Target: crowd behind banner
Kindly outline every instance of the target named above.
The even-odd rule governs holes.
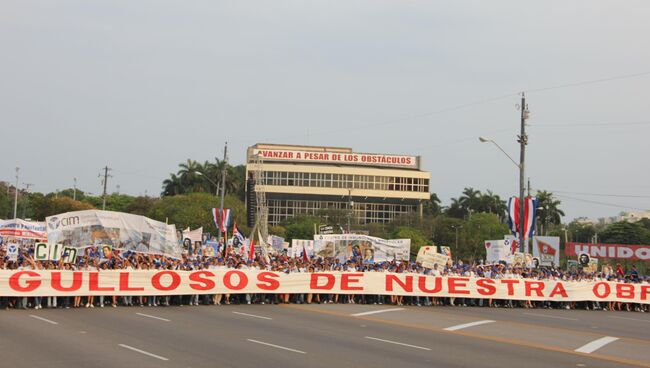
[[[289,252],[258,252],[251,254],[246,248],[210,243],[206,240],[205,245],[193,247],[191,251],[177,258],[100,246],[90,246],[74,257],[62,251],[57,259],[43,257],[53,251],[49,248],[21,247],[15,260],[9,258],[7,245],[0,248],[0,290],[7,290],[9,284],[16,290],[26,290],[42,282],[58,282],[60,288],[81,292],[63,292],[63,296],[41,295],[19,296],[8,294],[0,296],[0,306],[4,308],[64,308],[121,306],[216,305],[238,303],[250,304],[301,303],[347,303],[433,306],[437,305],[512,308],[586,309],[649,312],[650,277],[640,275],[634,266],[626,270],[620,265],[593,270],[576,267],[566,270],[555,267],[527,268],[518,263],[466,264],[460,260],[452,261],[447,255],[448,249],[441,251],[439,256],[429,255],[428,263],[395,259],[369,262],[362,252],[351,252],[347,258],[306,253],[298,257],[291,257]],[[513,283],[531,285],[564,285],[570,295],[570,288],[590,290],[594,295],[624,296],[615,300],[605,297],[592,300],[588,298],[538,298],[534,288],[531,297],[507,297],[500,293],[482,293],[478,290],[489,291],[492,286]],[[231,271],[237,271],[229,282],[234,285],[239,285],[241,275],[267,273],[269,285],[276,276],[281,280],[311,280],[311,285],[296,285],[289,281],[291,287],[265,290],[231,287],[200,290],[201,285],[209,287],[209,275],[223,275]],[[312,278],[313,274],[328,273],[362,275],[369,273],[367,279],[390,280],[392,289],[375,293],[361,292],[356,289],[313,287],[326,285],[331,281],[327,276]],[[148,282],[154,280],[164,289],[185,277],[196,276],[193,280],[200,288],[179,287],[163,293],[154,293],[135,282],[137,274],[146,274]],[[450,289],[464,290],[472,280],[484,280],[472,292],[429,296],[425,293],[408,292],[408,280],[412,281],[411,287],[430,289],[437,287],[436,280]],[[113,274],[119,274],[117,281],[120,287],[126,285],[130,292],[121,294],[110,290]],[[84,288],[76,288],[77,282],[95,286],[94,292],[83,293]],[[372,291],[381,290],[373,285]],[[10,275],[19,275],[14,280]]]

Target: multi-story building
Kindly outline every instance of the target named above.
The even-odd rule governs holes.
[[[354,223],[363,224],[377,222],[388,222],[401,215],[416,213],[422,213],[422,202],[430,198],[430,172],[422,171],[420,157],[403,155],[356,153],[349,148],[305,146],[270,144],[257,144],[247,149],[247,209],[249,226],[255,221],[256,199],[255,191],[263,190],[266,196],[269,214],[269,225],[275,225],[288,218],[298,215],[326,215],[338,211],[350,216]],[[256,187],[253,173],[259,169],[261,185]]]

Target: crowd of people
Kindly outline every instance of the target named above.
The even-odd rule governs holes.
[[[9,260],[5,249],[0,250],[0,269],[9,270],[99,270],[204,270],[241,269],[264,270],[289,273],[335,271],[411,273],[436,276],[457,276],[505,279],[557,280],[578,282],[585,281],[614,281],[624,283],[650,283],[650,276],[641,276],[634,265],[627,271],[619,263],[615,268],[605,264],[599,271],[587,272],[579,266],[566,270],[555,267],[526,268],[516,264],[468,264],[458,260],[443,267],[425,268],[416,262],[392,261],[372,263],[364,262],[362,256],[340,261],[336,258],[308,257],[293,258],[283,254],[256,254],[253,260],[231,247],[213,256],[202,255],[200,251],[184,255],[178,260],[159,255],[113,250],[107,253],[96,247],[90,247],[72,263],[34,260],[33,248],[24,249],[16,260]],[[234,304],[327,303],[376,304],[426,306],[447,306],[513,308],[579,309],[594,310],[650,312],[650,305],[630,303],[585,301],[581,302],[569,302],[464,298],[380,295],[304,294],[218,294],[212,295],[136,296],[16,297],[0,297],[0,309],[17,308],[84,308],[130,306],[188,306]]]

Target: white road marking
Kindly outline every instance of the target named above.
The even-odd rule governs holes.
[[[650,320],[639,319],[633,318],[623,317],[613,316],[609,316],[609,318],[623,319],[626,320],[638,321],[643,322],[650,323]]]
[[[482,321],[477,321],[458,325],[452,326],[445,328],[444,329],[444,330],[449,331],[454,331],[463,329],[467,328],[495,322],[494,320],[480,320]]]
[[[53,321],[45,318],[30,314],[29,316],[36,319],[49,323],[54,325],[58,325],[58,322]]]
[[[393,308],[391,309],[387,309],[377,310],[365,312],[358,313],[352,314],[350,315],[355,317],[383,313],[387,312],[400,311],[406,309],[404,308]]]
[[[377,338],[373,337],[365,336],[366,339],[368,339],[389,343],[404,346],[418,349],[430,351],[431,349],[429,348],[413,345],[394,341]]]
[[[263,316],[256,315],[245,313],[233,311],[232,313],[240,315],[247,316],[255,318],[270,320],[272,320],[272,318]]]
[[[168,322],[172,321],[171,320],[164,318],[151,315],[142,313],[134,313],[136,314],[145,317],[160,320]]]
[[[256,340],[251,339],[247,339],[247,341],[255,343],[272,347],[284,350],[302,354],[306,354],[306,352],[290,348],[277,345],[264,342]]]
[[[619,338],[609,336],[605,336],[605,337],[592,341],[579,348],[575,350],[577,352],[589,354],[614,341],[618,340]]]
[[[579,319],[564,317],[547,315],[534,313],[521,313],[524,315],[534,316],[539,317],[552,318],[557,319],[568,320],[579,321]]]
[[[146,351],[123,344],[118,344],[118,346],[149,356],[160,360],[166,361],[170,360],[169,359]]]

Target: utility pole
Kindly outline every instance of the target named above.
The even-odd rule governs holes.
[[[224,202],[225,195],[226,177],[228,161],[227,152],[227,142],[225,142],[224,153],[222,172],[221,194],[220,203],[220,216],[223,216]],[[221,239],[222,234],[221,227],[217,225],[217,239]],[[224,245],[227,241],[227,239],[224,239]],[[251,234],[251,239],[253,238],[254,234]]]
[[[14,206],[13,217],[15,219],[17,219],[17,209],[18,193],[19,173],[19,167],[16,167],[15,172],[16,170],[16,182],[14,190],[15,190]]]
[[[526,103],[525,95],[522,91],[521,104],[520,108],[521,112],[521,132],[518,137],[518,141],[520,144],[520,161],[519,165],[520,175],[519,212],[519,233],[520,251],[525,253],[528,247],[525,243],[524,217],[525,198],[524,196],[525,188],[525,151],[528,140],[525,130],[525,123],[528,116],[528,111]]]
[[[348,192],[348,207],[347,226],[347,233],[350,234],[351,234],[351,220],[353,209],[353,204],[351,194],[351,190],[349,187]]]
[[[23,200],[22,213],[22,218],[25,219],[26,217],[26,208],[28,197],[25,197]],[[26,189],[25,188],[25,193],[28,194],[29,192],[29,188],[33,186],[35,184],[29,183],[23,183]]]
[[[73,188],[73,200],[76,200],[77,181],[77,179],[75,176],[73,179],[74,183]]]
[[[103,169],[104,171],[102,183],[103,185],[103,190],[102,199],[103,197],[102,204],[102,210],[105,210],[106,206],[107,186],[107,182],[109,177],[111,177],[108,173],[111,169],[107,166],[106,165]]]

